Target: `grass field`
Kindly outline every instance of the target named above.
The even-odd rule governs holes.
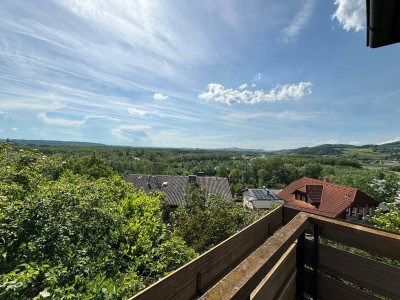
[[[378,153],[373,151],[372,147],[368,147],[370,148],[350,148],[344,149],[342,150],[344,154],[345,155],[352,156],[356,156],[360,159],[365,159],[378,160],[385,159],[389,157],[389,154],[383,153]]]

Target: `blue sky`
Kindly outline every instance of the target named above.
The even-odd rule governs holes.
[[[0,138],[60,140],[96,142],[115,145],[166,147],[219,148],[230,147],[257,148],[272,150],[330,143],[368,144],[400,140],[400,61],[399,56],[400,44],[371,50],[366,47],[365,14],[364,0],[296,0],[274,1],[208,0],[200,1],[166,0],[158,1],[84,0],[2,0],[0,11]]]

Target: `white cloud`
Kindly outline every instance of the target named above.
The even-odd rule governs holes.
[[[362,144],[361,142],[357,141],[351,141],[347,144],[351,145],[358,146]]]
[[[156,100],[163,101],[167,99],[169,97],[166,95],[164,95],[160,93],[155,93],[153,96],[154,99]]]
[[[337,9],[332,16],[332,20],[337,19],[340,25],[347,31],[353,30],[356,32],[361,30],[365,28],[365,15],[366,11],[365,0],[336,0],[334,4],[337,5]]]
[[[10,129],[14,130],[12,131],[17,131],[19,129],[15,127],[14,127]]]
[[[259,90],[255,91],[244,90],[226,89],[221,84],[213,83],[208,84],[208,91],[202,92],[199,96],[200,99],[224,103],[230,105],[230,104],[239,103],[255,104],[261,102],[273,102],[291,99],[298,99],[303,97],[306,95],[311,94],[312,82],[301,82],[298,84],[293,84],[279,85],[275,88],[268,91]]]
[[[77,127],[81,126],[86,123],[89,119],[94,119],[98,118],[101,119],[105,119],[114,121],[118,121],[117,119],[105,116],[85,116],[83,119],[79,120],[74,120],[59,118],[50,118],[48,117],[46,112],[43,112],[38,114],[39,118],[44,122],[47,124],[65,127]]]
[[[145,135],[146,137],[148,134],[147,132],[151,127],[147,125],[123,125],[111,129],[111,134],[119,139],[127,141],[133,141],[133,135],[135,135],[138,137]]]
[[[133,115],[143,116],[147,113],[143,110],[135,107],[129,107],[128,110],[129,113]]]
[[[247,85],[249,84],[245,83],[241,85],[240,85],[238,89],[241,90],[243,90],[247,88],[249,86]]]
[[[77,127],[82,125],[85,123],[85,119],[81,120],[71,120],[59,118],[51,118],[47,117],[46,113],[39,113],[39,118],[46,123],[52,125],[70,127]]]
[[[305,112],[291,111],[284,111],[280,112],[258,112],[254,113],[242,112],[238,112],[232,113],[222,117],[222,119],[232,121],[245,121],[253,119],[257,120],[261,118],[271,118],[279,120],[288,121],[303,121],[312,120],[321,116],[321,112],[313,112],[309,111]]]
[[[262,79],[263,78],[263,74],[261,73],[257,73],[254,78],[255,81],[258,81]]]
[[[295,40],[297,37],[301,32],[301,31],[308,22],[310,19],[314,10],[316,0],[308,0],[304,2],[304,4],[301,9],[295,16],[287,27],[282,30],[281,32],[283,36],[283,41],[288,42]]]
[[[338,143],[338,141],[336,140],[330,140],[326,143],[329,144],[334,145]]]
[[[400,137],[397,137],[391,140],[386,141],[379,143],[380,145],[390,143],[399,142],[400,141]]]
[[[255,87],[256,87],[256,83],[255,85],[254,83],[250,86]]]

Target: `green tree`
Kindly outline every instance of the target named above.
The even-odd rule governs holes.
[[[390,210],[389,212],[385,213],[380,209],[377,209],[376,212],[375,216],[367,218],[367,221],[372,224],[380,228],[391,231],[398,232],[400,233],[400,206],[394,203],[386,203]]]
[[[73,163],[71,170],[58,158],[47,157],[38,152],[22,151],[14,151],[6,144],[0,144],[0,299],[39,299],[44,295],[56,299],[122,299],[130,296],[151,282],[161,277],[194,257],[196,253],[186,245],[181,238],[172,234],[162,220],[164,203],[159,198],[135,191],[132,185],[125,182],[121,177],[112,174],[108,176],[101,172],[88,172],[81,170],[83,174],[77,174]]]
[[[220,197],[213,195],[208,196],[205,190],[193,184],[188,184],[186,188],[185,197],[185,203],[178,208],[172,215],[171,222],[175,230],[175,234],[183,238],[187,244],[199,253],[203,252],[218,244],[249,224],[253,221],[253,216],[245,211],[241,207],[237,207],[233,201],[226,200]]]

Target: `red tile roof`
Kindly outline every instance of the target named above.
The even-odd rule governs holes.
[[[290,207],[304,211],[330,217],[338,217],[351,205],[365,205],[365,204],[378,206],[378,202],[374,199],[358,189],[333,183],[326,181],[322,181],[310,178],[304,177],[291,183],[278,194],[281,199],[285,200],[285,206]],[[300,191],[307,194],[309,200],[312,204],[296,199],[295,194],[296,191]]]

